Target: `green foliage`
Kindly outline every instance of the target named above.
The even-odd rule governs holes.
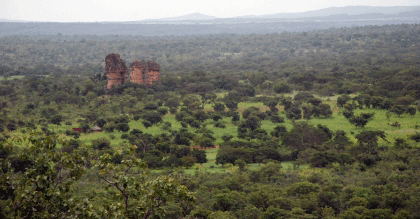
[[[287,191],[287,194],[292,196],[296,196],[309,195],[307,194],[318,192],[320,189],[318,185],[308,182],[302,182],[300,183],[296,183],[289,187]]]
[[[274,93],[275,92],[280,94],[281,93],[291,93],[292,91],[292,89],[289,84],[288,84],[284,82],[279,82],[277,83],[273,86]]]
[[[305,150],[309,148],[316,148],[320,146],[328,140],[328,135],[322,130],[316,128],[306,123],[299,122],[301,123],[295,123],[292,129],[288,132],[284,134],[282,139],[282,143],[287,146],[294,150],[301,151]]]
[[[123,159],[120,164],[113,164],[110,162],[114,156],[119,156],[122,152],[118,151],[112,155],[108,154],[102,155],[94,165],[99,169],[98,176],[103,182],[108,185],[110,190],[117,191],[108,193],[115,200],[119,200],[119,203],[110,203],[109,209],[115,209],[112,214],[118,217],[122,216],[127,217],[140,217],[144,218],[165,217],[166,213],[165,208],[172,200],[189,205],[195,200],[194,196],[188,189],[173,178],[168,176],[161,176],[151,180],[145,177],[145,173],[141,174],[133,174],[133,171],[137,171],[145,168],[145,164],[139,159],[132,157],[129,159]],[[136,147],[130,148],[131,154],[135,153]]]
[[[111,149],[110,141],[108,139],[104,138],[97,138],[99,139],[92,140],[92,148],[99,150],[107,150]]]
[[[420,132],[416,132],[416,133],[410,136],[410,140],[411,139],[417,142],[420,142]]]
[[[351,117],[349,118],[349,122],[357,127],[359,127],[363,128],[369,121],[373,119],[374,113],[361,113],[360,115]]]
[[[1,159],[1,186],[3,191],[8,191],[7,196],[3,198],[8,201],[8,207],[4,209],[8,218],[26,217],[37,218],[71,217],[77,207],[72,197],[71,185],[81,177],[84,171],[83,157],[77,153],[68,154],[68,153],[56,151],[56,147],[59,142],[56,136],[36,136],[35,133],[30,133],[30,137],[20,139],[31,143],[16,155],[17,157],[24,160],[32,160],[31,164],[24,169],[25,174],[14,174],[7,159]]]
[[[216,103],[215,103],[213,107],[214,109],[214,111],[219,112],[224,112],[224,111],[226,107],[223,103],[218,102]]]

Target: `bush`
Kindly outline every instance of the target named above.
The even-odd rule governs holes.
[[[313,192],[317,192],[320,190],[319,185],[308,182],[302,182],[298,183],[294,183],[293,185],[291,185],[287,191],[288,195],[298,196],[301,195],[305,195]]]
[[[420,142],[420,132],[416,132],[416,133],[410,136],[410,140],[411,139],[417,142]]]
[[[300,92],[294,96],[294,100],[297,101],[306,101],[310,99],[314,98],[314,97],[311,92],[302,91],[304,92]]]
[[[240,120],[240,116],[239,113],[235,113],[232,117],[232,122],[236,122]]]
[[[129,137],[129,135],[125,133],[121,135],[121,139],[128,139]]]
[[[212,117],[212,119],[216,122],[222,119],[222,116],[218,114],[214,114]]]
[[[15,123],[8,123],[7,126],[6,126],[9,131],[14,131],[18,128],[17,127]]]
[[[216,122],[214,125],[214,127],[221,128],[226,128],[226,125],[220,122]]]
[[[129,123],[118,123],[116,129],[119,131],[124,132],[128,132],[130,129],[129,125],[127,124]]]
[[[270,121],[274,123],[284,123],[285,119],[284,121],[284,118],[278,115],[274,115],[270,117]]]
[[[168,108],[164,107],[159,107],[157,110],[158,113],[163,116],[167,114],[168,112]]]
[[[109,123],[104,126],[104,130],[107,132],[113,132],[115,128],[115,124],[111,123]]]
[[[291,93],[292,91],[292,89],[287,83],[283,82],[278,82],[280,83],[276,83],[273,87],[274,92],[279,93],[279,94],[282,93]]]
[[[110,142],[108,139],[104,138],[97,138],[99,139],[92,140],[92,147],[97,150],[104,150],[111,149]]]
[[[163,121],[162,118],[162,114],[161,114],[156,111],[147,111],[149,112],[145,112],[144,116],[143,114],[143,119],[149,121],[152,125],[155,124],[159,123]]]
[[[208,138],[204,138],[204,139],[199,142],[201,143],[199,143],[201,147],[206,147],[204,148],[210,147],[214,147],[214,144],[212,139]]]

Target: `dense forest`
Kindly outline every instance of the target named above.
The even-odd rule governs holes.
[[[233,34],[151,37],[119,35],[69,35],[4,36],[0,38],[0,202],[0,218],[347,218],[420,218],[420,164],[420,121],[418,112],[420,104],[420,26],[415,24],[343,28],[295,33],[254,34],[246,35]],[[161,83],[149,86],[128,83],[105,90],[107,80],[104,70],[104,57],[110,53],[118,53],[127,62],[152,60],[161,66]]]

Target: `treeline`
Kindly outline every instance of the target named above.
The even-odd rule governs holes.
[[[260,94],[272,91],[281,92],[285,90],[308,90],[323,95],[362,92],[367,92],[371,95],[391,97],[409,95],[419,87],[419,64],[416,58],[419,54],[419,26],[415,25],[374,26],[347,28],[298,33],[235,35],[215,35],[179,37],[161,37],[157,38],[136,36],[121,36],[117,35],[103,36],[80,35],[72,36],[34,36],[2,37],[0,43],[0,74],[5,76],[16,75],[62,75],[93,76],[103,72],[104,57],[111,51],[119,54],[129,63],[135,60],[153,60],[162,66],[162,76],[167,79],[165,85],[172,90],[188,88],[192,91],[204,89],[230,89],[239,81],[249,82]],[[290,87],[281,87],[286,82]]]

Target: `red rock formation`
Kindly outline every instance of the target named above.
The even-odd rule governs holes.
[[[111,89],[113,85],[117,85],[126,83],[127,79],[127,68],[125,62],[121,59],[119,54],[114,54],[112,53],[107,56],[106,56],[105,60],[106,68],[105,66],[106,74],[106,75],[108,79],[107,89]]]
[[[133,83],[141,84],[145,84],[144,77],[144,67],[140,61],[137,60],[131,64],[130,67],[130,74],[131,80],[129,80]]]
[[[150,61],[148,61],[145,68],[144,79],[146,83],[150,85],[154,83],[161,83],[160,76],[160,67],[157,63]]]

